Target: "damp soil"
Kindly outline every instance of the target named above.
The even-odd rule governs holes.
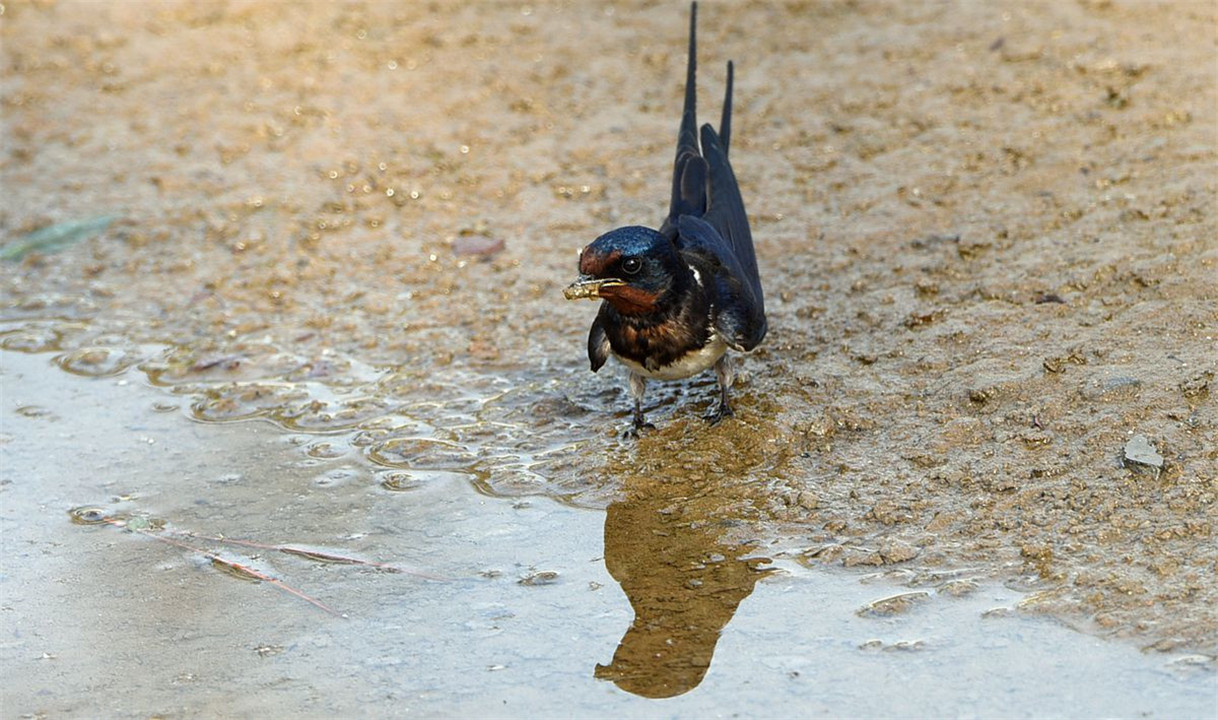
[[[988,654],[981,644],[952,653],[944,630],[875,640],[841,625],[808,626],[796,651],[765,635],[818,614],[815,598],[843,581],[853,623],[919,617],[970,625],[1001,595],[1021,634],[1062,623],[1082,632],[1038,647],[1095,642],[1106,662],[1131,655],[1175,683],[1174,662],[1212,674],[1218,646],[1218,443],[1218,282],[1218,18],[1211,3],[1091,2],[1037,4],[706,3],[700,21],[702,115],[716,117],[726,59],[737,61],[733,159],[756,236],[771,333],[743,363],[734,419],[710,428],[701,418],[715,398],[713,376],[649,388],[650,434],[624,442],[629,404],[620,367],[588,373],[583,343],[595,306],[562,300],[578,249],[607,228],[661,219],[683,75],[686,8],[655,5],[452,3],[274,5],[257,3],[2,3],[0,347],[4,348],[6,662],[33,686],[68,653],[36,642],[38,618],[105,641],[58,676],[83,698],[99,663],[167,668],[166,656],[193,642],[210,659],[164,681],[198,689],[185,712],[257,711],[256,688],[283,694],[300,713],[350,710],[359,701],[511,712],[539,704],[567,671],[633,698],[717,691],[745,670],[786,676],[791,699],[836,631],[850,650],[837,665],[880,680],[893,656],[910,678]],[[473,669],[521,705],[442,704]],[[277,578],[348,618],[340,632],[330,614],[270,583],[214,582],[214,572],[236,566]],[[1002,707],[962,705],[965,690],[873,709],[1002,713]],[[361,560],[351,564],[271,551],[241,555],[182,532]],[[72,411],[96,398],[138,397],[141,410],[110,427],[105,411]],[[207,693],[259,662],[262,674],[238,701]],[[418,651],[456,653],[442,638],[457,637],[477,663],[428,666]],[[234,614],[255,614],[274,641],[224,630]],[[340,678],[370,673],[378,680],[326,705]],[[503,630],[506,617],[530,614],[531,642]],[[304,658],[321,657],[350,674],[307,675]],[[746,610],[765,593],[771,625]],[[108,431],[77,457],[74,437]],[[651,664],[669,639],[690,648]],[[858,591],[861,577],[890,585],[884,593]],[[511,663],[473,651],[495,642]],[[114,677],[98,686],[125,696],[130,687]],[[112,644],[153,634],[175,642]],[[39,400],[60,385],[76,399]],[[18,711],[41,711],[32,689]],[[576,622],[571,608],[612,623]],[[133,453],[147,439],[164,455]],[[742,644],[723,652],[739,621]]]

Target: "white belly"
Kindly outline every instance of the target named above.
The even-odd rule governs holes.
[[[670,364],[653,369],[649,369],[632,360],[615,355],[620,362],[633,372],[648,379],[663,380],[675,380],[689,377],[712,367],[723,356],[727,349],[727,344],[715,333],[709,342],[700,350],[689,353]]]

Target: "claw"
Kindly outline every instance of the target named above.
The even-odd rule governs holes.
[[[646,422],[640,408],[636,407],[633,420],[632,427],[626,430],[623,434],[623,439],[637,439],[640,435],[640,431],[645,429],[650,430],[655,430],[656,426],[650,422]]]
[[[631,440],[639,438],[642,430],[654,430],[657,428],[654,424],[647,422],[640,422],[636,421],[633,425],[622,433],[622,438]]]
[[[725,402],[721,402],[715,410],[703,416],[713,427],[726,418],[734,416],[734,412],[730,406]]]
[[[715,369],[720,391],[720,400],[718,408],[704,417],[712,426],[716,425],[725,418],[734,416],[734,412],[729,403],[729,390],[735,380],[735,374],[732,362],[728,355],[723,355],[715,365]]]

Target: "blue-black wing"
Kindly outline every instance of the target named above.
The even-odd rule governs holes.
[[[701,282],[714,284],[716,297],[713,320],[716,331],[732,348],[741,351],[750,351],[761,342],[767,330],[763,301],[754,268],[751,282],[748,271],[719,231],[702,218],[687,215],[680,217],[678,225],[679,236],[678,241],[684,255],[691,260],[693,265],[703,269]]]
[[[726,87],[720,124],[718,132],[708,124],[703,126],[699,143],[696,113],[696,5],[692,5],[684,104],[674,165],[672,196],[669,213],[659,231],[681,249],[705,255],[709,262],[725,271],[716,273],[715,281],[720,295],[716,325],[721,335],[735,348],[747,350],[757,345],[765,335],[764,301],[749,224],[737,182],[728,158],[731,129],[734,66],[728,62]]]
[[[592,372],[597,372],[608,360],[611,350],[610,342],[604,327],[604,318],[608,304],[602,303],[600,311],[590,329],[587,346],[589,360]]]
[[[713,128],[706,124],[702,129],[702,143],[709,168],[709,207],[702,220],[715,230],[721,241],[722,251],[730,254],[734,261],[733,274],[747,290],[753,327],[758,334],[752,344],[760,341],[765,331],[763,294],[748,220],[737,181],[727,156],[727,148]],[[725,107],[730,107],[730,99]]]

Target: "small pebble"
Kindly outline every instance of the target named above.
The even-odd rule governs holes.
[[[1157,471],[1162,469],[1164,464],[1164,458],[1159,454],[1154,446],[1144,435],[1138,434],[1131,438],[1124,447],[1124,463],[1127,467],[1134,465],[1149,467]]]

